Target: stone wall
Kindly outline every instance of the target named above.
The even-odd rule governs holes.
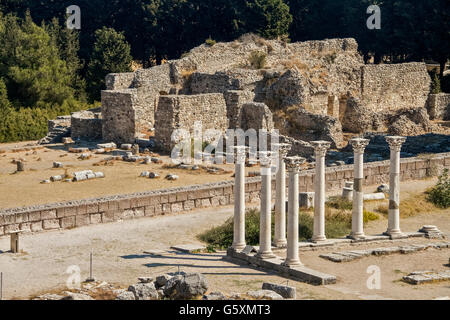
[[[441,93],[437,94],[430,94],[427,103],[427,107],[429,115],[431,120],[450,120],[450,93]]]
[[[255,129],[257,132],[262,129],[269,132],[273,130],[274,126],[272,113],[268,107],[268,106],[263,103],[251,102],[243,105],[241,109],[240,122],[241,122],[240,127],[245,131],[249,129]]]
[[[106,90],[102,91],[102,116],[103,120],[102,127],[102,132],[103,140],[115,142],[118,144],[123,143],[134,143],[135,141],[137,124],[136,123],[136,106],[138,105],[137,90],[135,89],[125,89],[112,91]]]
[[[194,127],[194,121],[201,121],[203,131],[210,129],[216,129],[225,132],[228,127],[227,114],[227,106],[223,94],[217,93],[208,93],[210,94],[192,95],[175,95],[161,96],[159,100],[158,109],[155,120],[155,138],[160,144],[164,151],[170,152],[175,144],[171,139],[173,131],[177,129],[183,129],[189,131],[192,135]]]
[[[102,137],[102,118],[100,112],[86,111],[76,112],[71,114],[71,136],[73,140],[81,139],[82,140],[100,140]]]
[[[392,64],[366,65],[362,66],[362,87],[361,85],[362,98],[361,102],[367,109],[373,112],[390,112],[406,108],[411,108],[426,107],[426,103],[430,89],[430,85],[431,81],[424,63],[417,63]]]
[[[127,89],[131,87],[133,83],[135,77],[135,73],[131,72],[127,73],[114,73],[108,74],[105,78],[106,91],[107,90],[116,90]]]
[[[31,207],[0,210],[0,236],[6,235],[16,232],[37,232],[45,230],[67,229],[85,226],[91,224],[105,223],[129,219],[186,212],[195,209],[231,205],[234,201],[233,182],[231,181],[161,190],[75,201]],[[429,159],[415,158],[402,159],[400,179],[404,181],[419,179],[438,174],[445,168],[450,168],[450,153],[442,153]],[[364,164],[364,185],[374,185],[389,182],[389,161],[382,161]],[[329,191],[341,189],[345,183],[353,178],[353,165],[343,166],[326,169],[326,189]],[[259,200],[261,184],[260,177],[246,179],[246,202],[258,204]],[[314,191],[314,169],[299,173],[299,182],[300,192],[307,192]],[[271,188],[275,191],[275,182]]]

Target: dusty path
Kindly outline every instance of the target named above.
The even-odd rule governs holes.
[[[223,222],[232,216],[233,209],[228,207],[217,209],[207,209],[190,213],[132,220],[107,224],[93,225],[77,229],[21,235],[21,245],[25,253],[17,255],[0,251],[0,270],[4,276],[4,298],[25,298],[41,293],[64,288],[69,275],[65,273],[69,266],[76,265],[80,267],[82,280],[88,277],[89,253],[94,251],[94,276],[99,279],[125,287],[134,282],[139,275],[155,275],[180,269],[184,271],[201,272],[205,274],[212,290],[218,290],[226,293],[237,292],[245,292],[250,289],[258,289],[265,280],[277,283],[287,282],[284,278],[254,269],[241,267],[221,260],[223,253],[189,255],[185,254],[166,254],[160,257],[148,255],[144,251],[155,249],[167,249],[172,245],[186,243],[199,243],[195,236],[199,233]],[[309,267],[338,276],[338,284],[319,287],[292,281],[288,282],[298,288],[298,298],[305,299],[432,299],[450,295],[450,283],[446,282],[431,285],[411,286],[398,281],[405,273],[424,269],[443,270],[450,256],[450,250],[434,250],[408,255],[396,255],[377,258],[369,257],[348,263],[338,264],[319,258],[320,253],[349,249],[345,247],[335,247],[315,251],[301,252],[301,260]],[[450,233],[450,212],[446,214],[425,213],[400,221],[403,231],[415,231],[424,224],[436,224],[442,231]],[[376,265],[381,269],[382,290],[367,290],[366,281],[369,276],[366,272],[369,265]],[[387,223],[385,218],[371,223],[366,230],[368,234],[380,233],[385,230]],[[413,187],[404,186],[403,197],[408,192],[431,185],[434,181],[425,181],[417,184]],[[0,250],[9,251],[9,238],[4,237],[0,239]],[[369,245],[375,247],[396,245],[389,241]],[[419,239],[414,241],[428,244],[431,240]]]

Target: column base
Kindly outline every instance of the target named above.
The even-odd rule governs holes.
[[[348,239],[359,240],[365,239],[366,237],[364,233],[354,233],[352,232],[351,234],[347,236]]]
[[[246,244],[245,243],[241,243],[235,244],[233,243],[231,247],[236,251],[242,251],[246,246]]]
[[[274,247],[281,248],[286,248],[287,246],[287,240],[285,239],[278,239],[280,240],[275,240],[274,243]]]
[[[326,241],[328,239],[325,236],[321,235],[319,236],[314,236],[309,240],[312,242],[316,242],[314,243]]]
[[[388,230],[382,234],[388,236],[392,239],[402,239],[407,238],[407,236],[399,230]]]
[[[280,265],[287,267],[297,266],[301,266],[303,265],[300,261],[299,259],[288,259],[290,260],[286,260]]]
[[[276,257],[273,253],[272,251],[268,251],[266,252],[258,252],[256,255],[256,257],[263,260],[275,258]]]

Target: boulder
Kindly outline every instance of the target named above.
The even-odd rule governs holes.
[[[167,274],[162,274],[164,275],[157,276],[156,279],[155,284],[158,288],[163,287],[167,284],[166,283],[174,276],[171,276]]]
[[[283,298],[281,295],[271,290],[256,290],[254,291],[249,291],[247,292],[247,296],[256,300],[282,300]]]
[[[207,291],[208,287],[207,282],[205,278],[202,274],[198,273],[188,273],[183,275],[177,275],[172,278],[168,281],[164,287],[164,294],[169,297],[173,299],[192,299],[196,297],[201,296]]]
[[[116,296],[118,297],[114,300],[136,300],[134,293],[130,291],[125,291]]]
[[[226,300],[226,296],[223,293],[219,292],[211,292],[211,293],[202,297],[202,300]]]
[[[154,284],[152,283],[137,283],[139,284],[131,285],[128,289],[128,291],[132,292],[134,295],[136,300],[155,300],[159,298],[159,296]]]
[[[264,290],[270,290],[275,292],[282,296],[284,298],[291,298],[295,299],[296,297],[296,288],[291,286],[274,284],[272,283],[263,283],[262,288]]]

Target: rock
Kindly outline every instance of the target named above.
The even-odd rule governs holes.
[[[61,300],[65,297],[64,296],[56,294],[46,294],[39,296],[33,299],[34,300]]]
[[[198,273],[190,273],[183,275],[177,275],[173,277],[168,281],[164,287],[164,294],[169,297],[173,299],[192,299],[196,297],[201,296],[207,291],[208,287],[206,280],[202,274]]]
[[[139,277],[138,279],[140,283],[149,283],[153,281],[153,278],[151,277]]]
[[[179,179],[179,176],[172,174],[168,174],[166,177],[166,179],[170,181],[174,181]]]
[[[42,184],[47,184],[51,183],[51,181],[47,179],[40,182]]]
[[[211,293],[202,297],[202,300],[226,300],[226,299],[225,295],[220,292],[211,292]]]
[[[160,177],[161,176],[157,173],[152,172],[150,173],[149,174],[149,178],[151,179],[155,179]]]
[[[270,290],[275,292],[282,296],[284,298],[291,298],[295,299],[296,297],[296,288],[291,286],[274,284],[272,283],[263,283],[262,288],[264,290]]]
[[[140,151],[139,146],[138,144],[135,144],[133,145],[131,150],[132,150],[133,155],[138,155]]]
[[[122,150],[131,150],[132,148],[132,144],[122,144],[121,147]]]
[[[63,166],[64,165],[60,162],[53,162],[53,168],[62,168]]]
[[[62,300],[94,300],[92,297],[86,294],[76,293],[69,292],[65,291],[67,292],[63,292],[68,295],[61,299]]]
[[[160,288],[165,286],[166,284],[173,276],[171,276],[167,274],[162,274],[164,275],[157,276],[155,282],[157,287]]]
[[[152,157],[151,160],[153,163],[157,164],[161,164],[162,162],[162,160],[161,159]]]
[[[250,297],[255,299],[256,300],[282,300],[283,298],[281,295],[271,290],[258,290],[254,291],[248,291],[247,294]]]
[[[136,300],[134,293],[130,291],[125,291],[119,294],[118,294],[115,300]]]
[[[378,192],[389,193],[389,185],[385,184],[381,184],[383,185],[378,186],[377,191]]]
[[[141,171],[140,177],[144,177],[148,178],[150,176],[150,172],[146,171],[142,172]]]
[[[128,291],[132,292],[134,295],[136,300],[155,300],[159,298],[159,296],[154,284],[152,283],[137,283],[139,284],[131,285],[128,289]]]

